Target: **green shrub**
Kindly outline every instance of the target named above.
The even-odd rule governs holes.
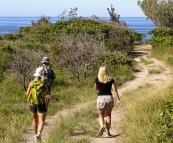
[[[155,29],[154,29],[150,31],[149,30],[149,34],[152,34],[153,35],[150,41],[150,43],[151,43],[153,47],[160,46],[169,46],[173,45],[173,28],[157,28]]]
[[[71,35],[76,35],[82,33],[86,33],[92,36],[96,34],[96,33],[100,33],[100,35],[103,35],[102,39],[105,40],[105,44],[108,48],[110,50],[114,51],[114,50],[123,52],[128,53],[132,50],[132,45],[134,41],[142,39],[142,35],[138,33],[134,32],[129,28],[121,23],[111,22],[113,23],[102,21],[97,21],[89,19],[82,18],[78,18],[76,19],[64,21],[58,21],[55,23],[51,23],[47,22],[43,24],[37,24],[32,26],[28,26],[21,28],[18,32],[14,33],[6,34],[3,37],[4,40],[15,41],[19,40],[27,44],[27,43],[44,44],[42,45],[49,44],[51,45],[57,43],[58,40],[59,42],[60,35],[64,34]],[[45,20],[46,20],[41,17],[40,21]]]
[[[1,62],[0,63],[0,74],[1,72],[0,80],[4,79],[3,78],[3,73],[7,70],[8,66],[8,64],[12,59],[12,54],[11,56],[12,48],[11,50],[10,46],[6,46],[8,47],[0,47]]]
[[[169,65],[170,64],[172,67],[173,65],[173,57],[168,57],[167,61]]]
[[[169,99],[169,100],[165,105],[163,109],[160,114],[159,118],[158,119],[159,129],[160,129],[157,134],[158,143],[171,143],[173,140],[172,131],[173,133],[173,98],[171,99]]]
[[[52,115],[56,112],[62,109],[67,108],[72,105],[96,99],[95,98],[96,92],[93,88],[94,80],[97,75],[99,64],[93,64],[93,60],[89,63],[93,65],[87,67],[90,72],[87,75],[85,79],[81,78],[80,83],[75,80],[74,75],[68,72],[68,66],[64,67],[60,66],[60,59],[62,59],[58,52],[63,52],[63,47],[64,47],[63,42],[66,39],[72,43],[78,43],[68,47],[67,52],[74,47],[74,52],[76,45],[85,50],[88,51],[80,57],[84,59],[89,53],[88,47],[96,46],[105,48],[106,42],[110,44],[105,52],[109,53],[113,51],[122,51],[118,54],[113,53],[104,58],[102,62],[110,66],[110,70],[118,84],[130,79],[133,77],[134,59],[121,55],[125,50],[125,53],[131,50],[134,39],[133,32],[126,26],[116,24],[100,22],[84,19],[75,19],[77,20],[59,21],[53,24],[45,22],[29,27],[29,26],[21,28],[18,32],[4,35],[2,40],[0,40],[0,49],[1,59],[0,68],[2,74],[0,82],[0,91],[1,95],[0,106],[0,115],[2,115],[0,119],[4,124],[0,128],[0,142],[19,142],[24,132],[26,132],[31,123],[31,117],[29,113],[29,103],[26,102],[26,97],[24,89],[26,89],[28,83],[33,77],[34,70],[40,63],[41,57],[46,56],[50,57],[53,68],[57,77],[55,81],[54,88],[52,89],[51,104],[48,114]],[[84,43],[83,39],[71,41],[66,35],[70,34],[76,37],[83,34],[84,32],[88,32],[86,36],[90,36],[90,44],[88,45],[89,42]],[[64,39],[59,40],[59,35],[63,35],[65,33]],[[78,57],[72,51],[70,56]],[[99,56],[101,52],[96,50]],[[58,51],[56,45],[62,45],[62,46],[58,46]],[[52,52],[51,46],[55,50]],[[65,55],[66,59],[69,55]],[[83,139],[84,142],[88,140]],[[96,56],[93,57],[97,60]],[[97,33],[99,35],[93,35]],[[87,47],[83,47],[84,44]],[[100,61],[100,57],[97,62]],[[72,62],[70,60],[66,62]],[[72,67],[76,67],[73,64]],[[20,130],[16,130],[17,127]],[[96,39],[92,38],[95,36]]]
[[[132,58],[115,53],[108,53],[110,54],[106,54],[102,61],[103,66],[104,65],[107,65],[109,68],[110,72],[115,79],[118,86],[119,85],[120,85],[125,81],[133,79],[133,74],[132,74],[134,71],[136,63]]]

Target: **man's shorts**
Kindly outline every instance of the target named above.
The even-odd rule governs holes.
[[[39,105],[32,103],[30,103],[30,110],[32,113],[36,113],[37,112],[42,113],[47,111],[46,107],[46,103],[42,104],[37,104]]]
[[[97,101],[97,109],[101,109],[112,108],[114,107],[114,100],[112,95],[100,95],[102,96],[98,96]]]

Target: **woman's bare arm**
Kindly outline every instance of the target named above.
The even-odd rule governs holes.
[[[97,91],[98,89],[98,87],[96,83],[95,82],[94,87]]]
[[[31,87],[33,83],[32,81],[31,81],[28,86],[26,93],[27,97],[29,95],[31,88]]]
[[[122,105],[120,101],[120,99],[116,86],[114,82],[112,85],[112,88],[114,96],[116,96],[116,97],[118,101],[118,104],[121,108]]]

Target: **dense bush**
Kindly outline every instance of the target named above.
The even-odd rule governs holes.
[[[10,40],[14,41],[21,40],[22,42],[29,43],[27,42],[38,44],[38,43],[43,44],[49,44],[51,45],[56,43],[59,39],[61,34],[72,35],[70,34],[76,35],[82,33],[87,33],[87,34],[92,36],[99,32],[102,36],[103,35],[102,39],[105,40],[105,44],[108,48],[110,50],[116,50],[125,53],[129,53],[132,49],[132,44],[135,40],[139,40],[141,38],[141,34],[135,32],[128,28],[125,24],[116,22],[108,22],[100,20],[96,20],[80,18],[76,18],[71,20],[72,19],[65,21],[56,21],[58,22],[52,24],[48,22],[47,22],[43,24],[37,24],[35,23],[32,27],[28,26],[21,28],[18,32],[14,33],[6,34],[3,37],[4,40]]]
[[[10,68],[15,71],[17,77],[21,77],[17,80],[26,90],[26,85],[31,78],[31,74],[28,74],[36,67],[32,66],[35,65],[44,53],[51,54],[54,60],[52,61],[58,61],[58,64],[55,62],[56,67],[60,66],[64,68],[79,81],[83,78],[90,77],[95,74],[94,69],[98,68],[100,60],[103,58],[105,53],[120,52],[120,55],[117,55],[118,57],[122,55],[129,55],[133,48],[133,41],[141,39],[142,35],[133,31],[127,27],[124,23],[118,22],[109,22],[98,19],[96,20],[81,18],[70,19],[65,21],[58,21],[55,23],[50,23],[50,19],[42,17],[38,21],[33,23],[32,26],[28,26],[21,28],[18,32],[14,33],[6,34],[3,36],[3,40],[14,41],[15,46],[23,49],[21,50],[16,48],[16,52],[12,55],[17,58],[16,63],[13,61]],[[116,66],[117,74],[117,80],[121,82],[131,79],[132,77],[126,75],[132,75],[133,67],[127,62],[124,67],[124,62],[122,57],[117,61],[119,62]],[[22,66],[20,67],[15,66],[21,61],[23,62],[19,64]],[[26,73],[27,69],[30,65],[30,69]],[[106,63],[112,68],[113,65]],[[117,54],[112,55],[116,58],[116,55]],[[40,52],[38,53],[38,49]]]
[[[168,57],[167,61],[169,65],[170,64],[172,67],[173,65],[173,57]]]
[[[3,78],[3,74],[8,68],[8,64],[12,59],[12,55],[11,57],[12,48],[11,50],[10,46],[6,46],[8,47],[0,47],[1,62],[0,63],[0,74],[1,72],[0,80],[4,79]]]
[[[151,40],[150,44],[151,43],[153,47],[160,46],[172,46],[173,44],[173,28],[157,28],[152,30],[148,33],[153,35],[151,39]]]
[[[108,53],[110,54],[106,54],[102,60],[102,64],[107,65],[108,65],[110,71],[112,75],[115,79],[117,85],[121,85],[124,81],[130,80],[134,78],[132,73],[134,72],[135,67],[136,63],[132,58],[125,56],[122,55],[117,53]]]

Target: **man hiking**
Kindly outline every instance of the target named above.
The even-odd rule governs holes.
[[[54,86],[54,81],[56,77],[53,70],[50,68],[50,61],[48,57],[43,57],[41,62],[42,64],[43,71],[44,77],[47,82],[49,95],[49,98],[46,103],[47,110],[46,115],[48,111],[48,107],[50,100],[51,91],[53,84]],[[45,121],[45,126],[47,124]]]

